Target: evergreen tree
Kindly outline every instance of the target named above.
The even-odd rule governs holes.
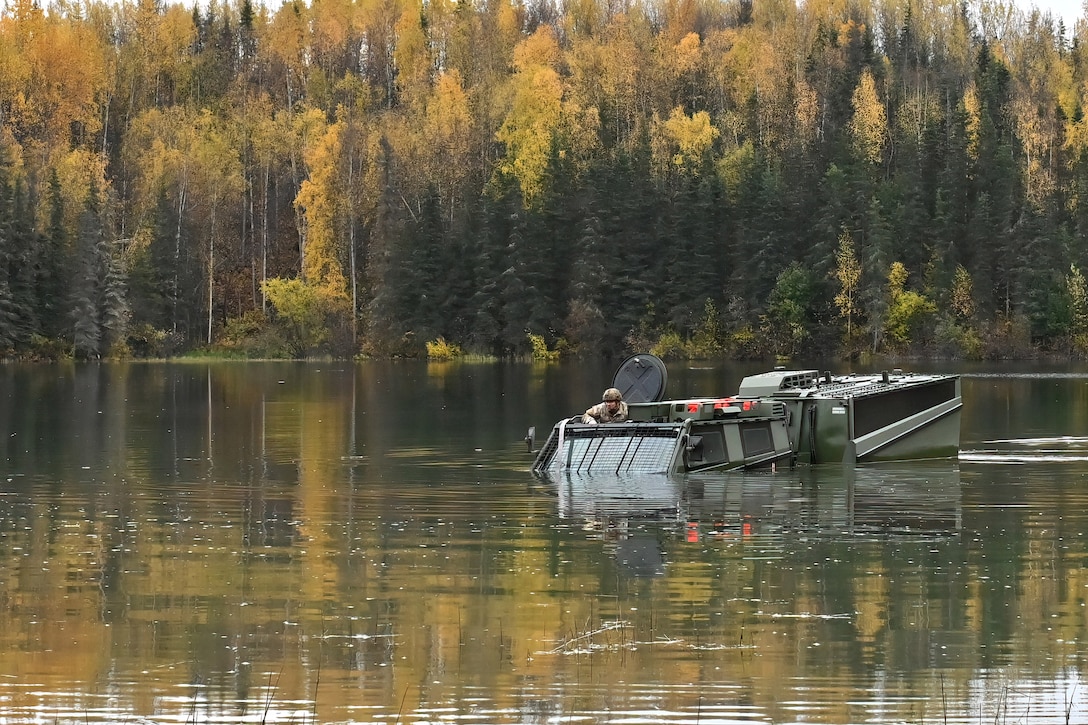
[[[781,179],[777,169],[767,166],[758,170],[758,176],[742,204],[742,218],[738,241],[738,265],[733,275],[734,287],[742,298],[750,302],[758,313],[764,312],[766,300],[780,273],[789,265],[790,243],[792,235],[788,230],[779,201],[781,197]]]
[[[445,334],[445,321],[451,301],[449,274],[454,261],[448,253],[449,246],[443,227],[443,215],[439,195],[432,185],[412,226],[412,266],[416,272],[415,284],[419,296],[409,302],[412,308],[412,326],[423,343]]]
[[[173,206],[163,192],[159,194],[158,201],[150,212],[148,223],[150,240],[146,246],[134,251],[128,271],[128,288],[132,311],[131,322],[134,326],[146,325],[159,330],[172,330],[177,300],[177,291],[175,283],[173,255],[174,244],[173,231],[175,224],[173,217]]]
[[[560,318],[551,314],[552,310],[549,288],[554,292],[554,277],[551,273],[555,260],[550,259],[544,232],[541,225],[533,226],[539,219],[530,212],[520,212],[506,240],[506,264],[499,281],[499,291],[505,318],[501,334],[503,349],[517,353],[528,348],[527,334],[531,333],[553,338],[555,334],[551,322]]]
[[[1011,80],[1008,68],[1002,60],[993,56],[985,42],[980,47],[976,73],[977,99],[977,154],[973,171],[974,208],[971,213],[972,249],[983,274],[976,276],[976,289],[984,294],[987,311],[1007,317],[1018,312],[1024,298],[1018,272],[1024,264],[1023,249],[1017,242],[1013,227],[1021,220],[1017,200],[1019,191],[1014,161],[1016,153],[1015,140],[1007,107],[1009,98]]]
[[[99,304],[100,286],[100,251],[105,243],[106,237],[96,185],[92,183],[84,208],[80,215],[77,242],[77,262],[70,287],[69,311],[74,352],[77,358],[91,359],[100,357],[103,335]]]
[[[14,249],[19,242],[19,230],[21,225],[17,217],[19,206],[17,202],[17,188],[6,168],[0,165],[0,352],[9,353],[13,351],[19,337],[20,323],[18,316],[18,309],[12,294],[9,273],[9,263]]]
[[[492,354],[502,355],[505,350],[503,331],[506,324],[506,311],[503,306],[502,279],[508,260],[505,242],[511,235],[511,226],[520,202],[516,194],[508,194],[498,199],[489,198],[484,202],[483,212],[484,220],[473,255],[477,260],[475,280],[476,291],[469,303],[469,313],[471,320],[469,342],[473,345]]]
[[[606,246],[604,263],[610,279],[610,291],[602,300],[602,312],[611,332],[602,343],[601,354],[613,356],[624,350],[626,339],[649,317],[648,323],[655,325],[660,322],[652,313],[657,309],[654,302],[664,276],[664,258],[656,244],[654,221],[663,202],[649,172],[649,152],[640,147],[635,153],[622,155],[614,164],[600,172],[609,179],[603,188],[609,191],[602,195],[602,231]]]
[[[608,271],[609,261],[607,257],[600,219],[591,212],[582,223],[580,233],[571,262],[573,270],[569,308],[564,327],[566,338],[579,352],[598,353],[612,340],[604,312],[604,301],[611,289],[612,279]]]
[[[894,239],[879,200],[874,198],[871,201],[862,225],[862,239],[858,250],[863,269],[860,286],[861,303],[868,313],[872,352],[878,351],[883,337],[888,305],[886,290],[887,273],[893,262],[893,249]]]
[[[23,186],[19,183],[15,190],[15,204],[12,243],[7,253],[7,280],[11,299],[12,311],[16,318],[15,339],[18,346],[25,347],[33,335],[40,332],[38,313],[41,304],[37,285],[38,269],[43,252],[43,240],[36,230],[32,202]]]
[[[128,301],[126,277],[121,250],[116,248],[114,244],[103,238],[99,243],[96,251],[103,276],[99,315],[104,351],[123,350],[130,316],[130,309]]]
[[[410,216],[406,215],[395,171],[397,161],[392,147],[386,138],[381,144],[382,193],[377,205],[375,222],[371,230],[368,260],[368,284],[371,294],[366,312],[367,346],[375,352],[408,354],[422,347],[427,339],[416,339],[413,315],[418,309],[420,290],[415,286],[420,281],[412,262],[412,231]]]
[[[703,326],[708,299],[737,332],[757,326],[776,287],[796,288],[793,264],[803,264],[813,299],[809,349],[830,339],[836,239],[848,230],[865,267],[866,301],[878,315],[883,266],[899,260],[932,300],[947,301],[960,265],[974,282],[974,328],[986,335],[1006,319],[1030,321],[1039,346],[1061,342],[1056,311],[1068,261],[1088,268],[1088,125],[1083,112],[1088,75],[1083,48],[1032,17],[1004,16],[998,37],[992,10],[879,3],[672,6],[655,2],[619,14],[584,3],[552,8],[505,3],[420,6],[297,0],[272,11],[244,1],[196,7],[141,2],[112,14],[49,13],[48,34],[38,36],[17,12],[0,30],[6,63],[0,65],[0,164],[4,175],[0,241],[0,346],[17,355],[35,336],[70,337],[80,321],[80,354],[94,356],[117,344],[128,296],[132,323],[165,329],[195,343],[217,321],[264,309],[261,281],[306,277],[299,196],[316,127],[340,122],[352,130],[350,164],[324,166],[328,250],[351,250],[352,294],[370,353],[419,355],[427,338],[443,335],[476,350],[508,354],[526,349],[525,332],[571,337],[581,348],[616,356],[636,331],[641,343],[670,326],[685,334]],[[75,170],[92,165],[99,179],[99,236],[76,201]],[[247,192],[235,195],[226,139],[244,137]],[[109,227],[114,218],[133,241],[121,268]],[[1009,342],[996,335],[980,344],[1000,348]]]
[[[666,264],[666,273],[658,300],[667,312],[667,321],[672,328],[684,335],[690,334],[700,320],[707,300],[719,301],[721,294],[723,245],[716,242],[716,211],[722,199],[712,180],[694,176],[686,178],[681,193],[671,197],[661,217],[664,223],[660,231],[661,239],[659,243]]]
[[[48,198],[49,218],[42,255],[38,268],[37,284],[42,334],[51,339],[62,336],[66,330],[65,309],[65,289],[68,277],[66,267],[70,254],[67,230],[64,223],[65,206],[58,175],[55,169],[50,174]]]

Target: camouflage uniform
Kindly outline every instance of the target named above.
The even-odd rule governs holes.
[[[628,406],[622,399],[622,395],[617,388],[608,388],[602,396],[602,402],[586,410],[582,418],[582,423],[601,423],[622,422],[628,419]],[[618,406],[611,408],[608,402],[617,402]]]

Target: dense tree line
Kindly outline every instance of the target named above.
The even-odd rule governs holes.
[[[13,0],[0,15],[0,351],[19,356],[167,355],[198,347],[266,355],[422,354],[431,345],[504,355],[546,348],[605,355],[648,346],[666,355],[929,353],[975,357],[1088,352],[1088,296],[1082,271],[1088,263],[1088,60],[1080,35],[1046,15],[996,3],[941,0],[622,0],[479,0],[291,0],[274,9],[245,0],[187,7],[177,4]]]

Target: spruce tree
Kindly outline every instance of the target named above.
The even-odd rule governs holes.
[[[68,258],[68,232],[64,223],[64,201],[57,172],[54,168],[50,175],[48,191],[49,220],[40,261],[37,270],[38,303],[42,334],[51,339],[62,337],[65,330],[65,290],[67,281],[66,266]]]
[[[98,245],[98,264],[103,276],[99,316],[105,351],[123,348],[127,333],[130,311],[127,295],[127,286],[122,254],[120,248],[103,238]]]
[[[101,265],[100,254],[106,238],[97,186],[92,180],[91,188],[79,219],[76,253],[75,268],[70,288],[69,310],[74,354],[79,359],[93,359],[100,357],[103,334],[100,316],[99,300],[101,280],[100,273]]]
[[[17,209],[15,185],[4,167],[0,166],[0,352],[10,353],[14,348],[18,335],[19,322],[17,310],[12,295],[9,277],[9,262],[13,249],[18,242],[17,238],[19,225],[16,217]]]
[[[42,256],[43,238],[36,229],[33,209],[34,205],[27,189],[19,183],[15,190],[15,202],[12,244],[7,255],[7,274],[13,313],[16,317],[15,340],[17,347],[27,347],[32,336],[41,332],[38,313],[40,305],[37,286],[38,268]]]

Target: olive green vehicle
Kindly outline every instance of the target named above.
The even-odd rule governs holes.
[[[839,375],[813,370],[776,370],[744,378],[734,397],[662,400],[668,375],[663,361],[645,353],[626,359],[617,372],[612,386],[620,390],[628,407],[628,421],[585,425],[579,416],[559,421],[535,456],[532,468],[535,473],[665,473],[720,469],[744,469],[798,464],[845,463],[955,457],[959,451],[961,398],[958,375],[891,372]],[[532,450],[534,430],[526,438]]]

